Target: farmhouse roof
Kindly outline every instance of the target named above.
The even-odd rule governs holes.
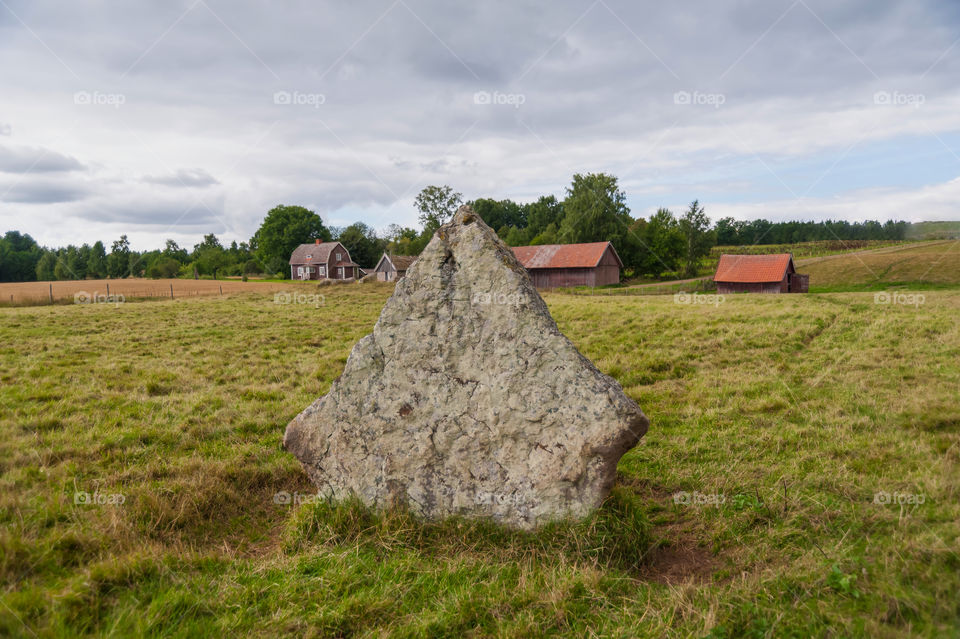
[[[721,255],[714,278],[715,282],[757,283],[782,281],[792,263],[792,254],[788,253],[781,254],[753,255],[741,255],[725,254]]]
[[[333,242],[301,244],[292,252],[289,262],[291,264],[307,264],[326,263],[333,248],[341,244],[335,241]]]
[[[398,271],[405,271],[417,260],[418,256],[393,255],[388,258]]]
[[[612,245],[609,241],[578,244],[526,246],[512,247],[513,252],[524,267],[528,269],[571,268],[592,268],[598,265],[608,247],[622,268],[623,264]]]
[[[393,265],[394,268],[398,271],[406,271],[417,260],[419,256],[391,255],[384,253],[373,270],[379,270],[381,266],[385,261]]]

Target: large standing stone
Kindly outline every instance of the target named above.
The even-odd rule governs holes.
[[[645,434],[649,421],[614,379],[599,372],[559,331],[546,306],[512,252],[469,207],[461,207],[452,222],[441,227],[385,305],[373,331],[354,346],[341,377],[334,381],[328,394],[314,402],[288,425],[283,445],[298,458],[322,494],[338,499],[353,495],[378,507],[400,504],[429,519],[453,515],[490,518],[508,525],[529,529],[550,520],[584,516],[601,503],[611,488],[619,458]]]

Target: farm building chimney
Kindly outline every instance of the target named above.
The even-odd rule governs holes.
[[[320,239],[315,239],[315,244],[318,245],[320,244]]]

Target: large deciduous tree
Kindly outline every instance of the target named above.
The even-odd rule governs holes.
[[[45,252],[28,234],[22,234],[17,231],[7,231],[0,240],[0,281],[29,281],[35,278],[38,264]]]
[[[424,188],[415,198],[415,205],[420,213],[419,219],[424,227],[424,235],[431,236],[439,227],[450,219],[462,203],[462,194],[454,191],[449,185],[435,186],[430,185]]]
[[[663,273],[676,270],[679,266],[684,250],[684,238],[679,228],[678,222],[670,210],[665,208],[660,208],[642,228],[641,238],[645,249],[642,263],[639,267],[640,272],[658,277]]]
[[[708,255],[712,246],[716,244],[716,234],[711,228],[710,221],[698,200],[694,200],[679,221],[679,228],[684,237],[685,245],[683,257],[684,273],[687,277],[696,277],[702,258]]]
[[[130,274],[131,260],[131,252],[129,242],[126,235],[122,235],[119,240],[113,241],[111,251],[106,260],[106,265],[107,275],[112,278],[125,277]]]
[[[338,235],[336,239],[341,242],[350,254],[352,260],[364,268],[373,268],[383,253],[387,242],[377,237],[373,229],[361,222],[357,222],[343,229]]]
[[[627,269],[635,270],[642,260],[643,252],[641,239],[630,230],[635,221],[630,215],[630,211],[625,202],[625,193],[619,188],[616,176],[602,173],[590,174],[575,174],[563,204],[563,218],[558,231],[559,240],[564,243],[583,243],[610,240]]]
[[[270,272],[288,276],[287,264],[291,254],[298,245],[312,242],[318,239],[325,242],[331,240],[331,235],[319,215],[301,206],[278,205],[269,211],[265,219],[251,240],[251,247],[260,263]]]

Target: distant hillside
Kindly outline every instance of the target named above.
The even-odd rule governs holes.
[[[912,223],[908,226],[907,231],[906,238],[910,240],[956,239],[960,238],[960,221],[930,221],[926,222]]]
[[[861,253],[852,253],[798,261],[798,271],[809,274],[811,290],[880,289],[891,286],[934,287],[960,285],[960,241],[953,240],[889,247]]]

